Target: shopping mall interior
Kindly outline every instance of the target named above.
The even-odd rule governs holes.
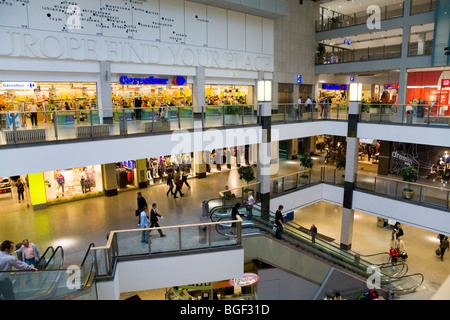
[[[0,3],[0,38],[5,45],[0,51],[0,169],[1,242],[12,241],[16,257],[24,263],[0,270],[0,300],[221,300],[232,301],[271,300],[325,300],[327,295],[348,300],[446,300],[450,298],[449,256],[444,246],[450,233],[450,130],[450,70],[448,0],[359,1],[329,0],[220,1],[184,0],[129,2],[117,0],[112,4],[82,0],[57,5],[50,0]],[[39,248],[39,255],[23,249],[25,239]],[[28,271],[30,263],[23,252],[34,257],[37,271]],[[147,212],[139,206],[139,193],[146,201]],[[276,223],[281,205],[283,227]],[[74,276],[76,285],[67,285]]]

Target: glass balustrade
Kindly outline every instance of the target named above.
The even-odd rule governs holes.
[[[447,105],[441,105],[437,104],[413,102],[413,103],[403,105],[375,103],[361,103],[361,110],[360,119],[362,122],[381,123],[414,124],[440,126],[450,126],[450,117],[449,110]]]
[[[414,182],[407,182],[391,178],[378,176],[367,174],[357,173],[355,187],[358,189],[369,191],[379,195],[385,196],[397,199],[403,199],[415,203],[443,210],[450,210],[450,188],[444,186],[440,187]]]
[[[348,105],[344,102],[331,103],[316,102],[314,101],[309,104],[304,103],[300,104],[297,103],[272,105],[271,120],[273,124],[303,121],[326,120],[348,120]]]

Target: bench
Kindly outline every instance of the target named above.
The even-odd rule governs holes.
[[[46,129],[42,128],[37,128],[25,129],[19,128],[15,130],[17,137],[17,143],[30,142],[34,142],[45,141],[46,139]],[[3,132],[6,144],[13,144],[15,143],[14,136],[14,130],[12,129],[4,129]]]
[[[94,124],[92,127],[92,136],[105,136],[109,135],[109,125],[107,124]],[[91,126],[87,125],[89,126],[77,126],[76,129],[76,137],[79,138],[87,137],[91,137]]]

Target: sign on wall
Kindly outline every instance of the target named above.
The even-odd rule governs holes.
[[[230,42],[227,38],[233,25],[228,18],[233,11],[180,0],[164,0],[131,1],[113,0],[104,1],[96,0],[76,0],[68,1],[38,0],[25,1],[0,1],[0,11],[2,15],[0,22],[0,40],[2,44],[0,56],[85,60],[163,64],[189,66],[201,66],[215,68],[228,68],[259,71],[273,71],[273,20],[245,14],[239,29],[239,34]],[[243,41],[239,48],[235,48],[236,41]]]

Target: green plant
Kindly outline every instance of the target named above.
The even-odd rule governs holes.
[[[231,115],[234,114],[240,114],[241,110],[240,106],[234,105],[226,105],[225,108],[225,114]]]
[[[406,166],[408,167],[403,167],[401,171],[400,172],[401,177],[402,175],[403,181],[410,182],[414,182],[418,180],[418,171],[415,167],[411,166]]]
[[[313,166],[313,162],[311,156],[308,154],[304,154],[300,156],[300,162],[301,166],[305,167],[306,168],[311,169]]]
[[[239,178],[244,180],[248,183],[247,184],[251,181],[255,180],[255,176],[254,173],[252,166],[243,166],[238,169]]]
[[[346,159],[347,158],[343,156],[336,160],[336,168],[337,170],[344,169],[345,169]]]

